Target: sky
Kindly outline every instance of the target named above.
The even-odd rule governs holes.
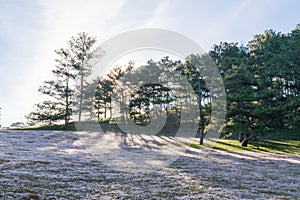
[[[17,121],[26,122],[24,116],[33,110],[33,105],[40,102],[43,97],[38,92],[39,86],[51,76],[51,71],[55,65],[54,60],[56,56],[54,50],[59,48],[66,47],[66,41],[80,32],[86,32],[96,37],[99,44],[120,33],[141,28],[160,28],[175,31],[188,37],[196,42],[206,51],[210,50],[213,45],[222,42],[238,42],[245,45],[255,34],[259,34],[269,29],[285,33],[289,32],[300,23],[300,1],[296,0],[186,0],[63,0],[26,0],[0,0],[0,99],[1,115],[0,124],[7,127],[12,123]]]

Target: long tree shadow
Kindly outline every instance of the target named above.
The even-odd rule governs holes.
[[[229,152],[216,150],[212,150],[208,156],[199,158],[191,157],[182,157],[172,164],[171,167],[185,173],[188,177],[197,179],[208,186],[221,188],[227,191],[239,191],[240,198],[252,199],[263,198],[279,198],[283,197],[287,198],[296,199],[300,197],[299,188],[300,190],[300,185],[296,183],[300,177],[300,174],[298,170],[300,166],[300,158],[294,155],[278,155],[267,153],[245,152]]]
[[[291,144],[290,141],[287,145],[284,140],[280,141],[277,141],[267,140],[265,141],[254,141],[253,144],[259,147],[263,147],[267,149],[264,150],[268,152],[273,152],[275,151],[280,152],[291,153],[295,152],[299,152],[300,146],[300,141],[299,144]],[[268,150],[269,149],[271,150]]]

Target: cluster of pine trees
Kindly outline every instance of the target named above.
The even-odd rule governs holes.
[[[193,63],[200,63],[209,56],[220,71],[226,91],[227,105],[226,125],[223,130],[224,136],[239,134],[242,145],[246,146],[249,140],[257,135],[277,128],[292,127],[300,118],[300,99],[299,95],[300,85],[300,27],[298,26],[289,33],[285,34],[271,30],[266,31],[262,34],[256,35],[246,46],[235,43],[222,42],[218,45],[214,45],[213,49],[206,55],[188,55],[184,61],[172,60],[167,57],[155,62],[150,59],[146,65],[136,69],[132,60],[127,66],[113,68],[106,76],[99,77],[91,82],[85,81],[92,71],[92,66],[89,61],[100,56],[100,50],[95,47],[96,39],[82,32],[68,42],[68,48],[56,50],[56,68],[52,70],[55,80],[46,81],[40,88],[40,92],[52,98],[35,105],[35,110],[26,117],[33,121],[52,123],[64,120],[65,125],[72,120],[72,114],[77,113],[79,122],[84,115],[84,120],[98,120],[112,118],[114,109],[113,102],[113,93],[125,93],[125,87],[118,87],[123,77],[136,76],[142,80],[145,75],[155,74],[159,77],[160,83],[147,83],[134,89],[130,95],[127,108],[133,121],[140,124],[149,123],[149,112],[154,106],[166,111],[174,110],[178,113],[180,102],[184,101],[195,101],[199,103],[200,118],[196,119],[199,123],[198,134],[204,137],[210,119],[211,105],[211,95],[201,72]],[[170,80],[166,75],[172,72],[176,72],[182,75],[186,79],[193,89],[192,94],[187,94],[183,97],[176,93],[174,80]],[[191,95],[196,95],[197,99],[192,100]]]
[[[296,122],[300,120],[300,98],[299,94],[300,84],[300,26],[298,26],[288,34],[284,34],[271,30],[265,31],[263,34],[255,35],[253,40],[248,43],[247,46],[240,46],[236,43],[222,43],[219,45],[215,45],[210,55],[214,60],[222,75],[226,90],[227,96],[227,121],[225,129],[223,130],[224,134],[239,133],[242,145],[246,146],[249,139],[259,134],[272,130],[285,127],[289,128],[294,126]]]
[[[50,125],[54,122],[64,120],[65,124],[69,123],[73,112],[74,112],[73,107],[74,103],[81,104],[84,98],[84,89],[87,85],[85,78],[89,76],[92,70],[92,66],[89,61],[99,55],[99,50],[95,48],[96,39],[83,32],[78,34],[76,37],[72,37],[68,42],[68,47],[59,49],[55,51],[58,57],[55,61],[56,63],[55,67],[52,71],[54,78],[53,80],[45,81],[43,85],[39,87],[39,92],[50,97],[49,99],[35,105],[35,110],[25,117],[32,122],[48,122]],[[79,80],[77,85],[74,83],[75,79]],[[76,87],[79,92],[75,93]],[[81,109],[76,111],[81,113]],[[75,98],[77,101],[73,102]]]

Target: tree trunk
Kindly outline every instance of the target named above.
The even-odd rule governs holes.
[[[99,123],[100,120],[100,112],[98,108],[97,113],[97,119]]]
[[[84,72],[81,72],[80,88],[80,97],[79,101],[80,99],[79,106],[79,116],[78,121],[79,119],[78,128],[80,131],[81,127],[81,120],[82,112],[83,96],[83,83],[84,75],[82,73]]]
[[[81,75],[80,88],[80,97],[79,101],[80,99],[79,106],[79,122],[81,122],[82,109],[83,99],[83,75]]]
[[[200,145],[203,145],[204,141],[204,134],[201,133],[200,138]]]
[[[239,142],[243,143],[241,142],[244,140],[245,136],[245,134],[241,132],[240,131],[239,138]]]
[[[249,139],[245,138],[244,138],[241,144],[242,147],[247,147]]]
[[[110,101],[110,108],[109,106],[110,112],[110,121],[112,118],[112,103]]]
[[[93,106],[91,106],[90,109],[90,120],[93,120],[94,115],[93,114]]]
[[[252,135],[249,134],[246,134],[246,137],[245,135],[241,143],[242,148],[243,147],[247,147],[248,145],[249,140],[252,138],[253,138],[254,135],[250,134]]]
[[[66,96],[65,101],[66,105],[65,112],[65,126],[67,125],[68,121],[69,107],[69,86],[68,81],[69,83],[68,77],[66,80],[66,89],[65,94]]]

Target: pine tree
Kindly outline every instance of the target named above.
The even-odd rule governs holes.
[[[72,37],[68,42],[68,47],[71,57],[71,63],[74,68],[76,71],[75,76],[78,84],[76,85],[77,87],[77,97],[78,111],[78,115],[79,127],[82,119],[82,113],[84,112],[83,108],[84,98],[84,92],[85,88],[88,83],[86,79],[91,74],[93,66],[94,63],[90,63],[91,59],[96,58],[100,56],[100,49],[94,48],[95,42],[96,44],[96,38],[89,36],[87,33],[83,32],[78,34],[76,37]]]
[[[35,105],[35,111],[31,112],[28,116],[27,114],[26,118],[37,122],[48,123],[50,126],[53,122],[63,119],[64,115],[64,114],[61,108],[56,102],[50,101],[44,101],[40,103]]]
[[[51,71],[55,78],[54,80],[49,81],[45,81],[43,85],[39,89],[39,91],[44,94],[48,95],[53,98],[56,105],[55,107],[59,109],[61,112],[60,116],[62,121],[63,119],[66,125],[69,121],[72,114],[72,103],[71,98],[73,94],[74,90],[72,90],[70,85],[70,81],[75,78],[74,72],[73,68],[71,64],[71,59],[69,51],[66,49],[61,48],[61,49],[55,51],[59,58],[55,60],[56,64],[55,69]]]

